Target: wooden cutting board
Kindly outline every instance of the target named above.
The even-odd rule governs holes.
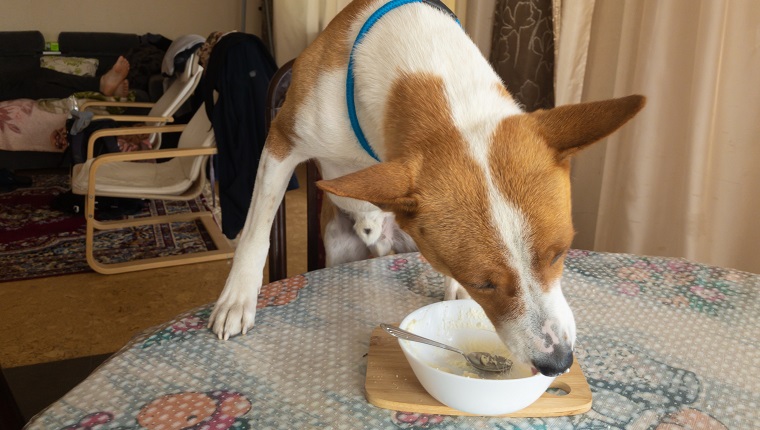
[[[372,404],[381,408],[399,411],[429,414],[452,415],[472,415],[445,406],[427,393],[414,374],[402,351],[397,339],[388,334],[382,328],[378,327],[373,330],[371,337],[365,386],[366,399]],[[550,387],[565,391],[566,395],[558,395],[545,393],[531,405],[519,411],[503,416],[508,417],[542,417],[574,415],[584,413],[591,409],[592,395],[587,381],[577,361],[575,360],[569,372],[555,379]]]

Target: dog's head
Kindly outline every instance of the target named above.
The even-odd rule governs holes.
[[[439,135],[440,141],[431,143],[419,151],[411,149],[391,160],[339,178],[318,183],[319,188],[334,194],[368,201],[395,214],[399,224],[415,241],[424,257],[440,272],[456,279],[481,306],[516,359],[528,363],[543,374],[556,376],[570,368],[576,332],[573,315],[562,293],[560,283],[565,256],[574,236],[571,217],[569,158],[573,153],[611,133],[631,118],[643,107],[644,98],[639,96],[569,106],[505,117],[488,137],[486,148],[473,148],[457,130],[446,130]]]

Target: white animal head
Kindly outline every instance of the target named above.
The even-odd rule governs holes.
[[[349,214],[354,223],[353,228],[358,237],[368,246],[375,244],[380,238],[383,232],[383,226],[387,217],[394,215],[378,210],[374,211],[366,212],[357,212]]]

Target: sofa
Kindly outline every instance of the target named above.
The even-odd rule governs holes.
[[[98,60],[96,77],[109,70],[119,56],[123,55],[130,60],[130,88],[134,90],[138,101],[156,101],[163,92],[163,78],[160,73],[160,67],[163,54],[171,41],[159,35],[148,34],[142,36],[135,34],[95,32],[61,32],[58,37],[59,57],[80,57]],[[33,74],[38,69],[45,50],[45,39],[40,31],[0,31],[0,82],[15,82]],[[68,160],[63,160],[60,153],[53,152],[21,151],[0,151],[0,168],[24,169],[53,167],[68,164]],[[59,94],[35,94],[37,99],[48,98],[64,98]],[[7,99],[2,95],[3,88],[0,84],[0,100]]]
[[[108,71],[120,55],[126,56],[135,63],[130,71],[130,82],[135,81],[134,89],[138,90],[138,97],[154,101],[162,94],[162,78],[160,74],[160,62],[171,41],[159,35],[149,34],[140,36],[136,34],[96,32],[61,32],[58,37],[60,57],[78,57],[98,59],[97,77]],[[45,39],[40,31],[0,31],[0,81],[13,81],[28,76],[35,70],[40,68],[40,61],[45,49]],[[145,64],[144,58],[154,56],[149,61],[156,64]],[[149,82],[148,86],[141,84],[144,80]],[[5,98],[0,93],[0,100]]]

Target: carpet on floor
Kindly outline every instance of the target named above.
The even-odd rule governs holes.
[[[69,178],[66,174],[46,173],[32,175],[33,183],[31,187],[18,189],[0,194],[0,282],[46,277],[91,271],[85,258],[85,221],[83,215],[58,211],[52,208],[55,198],[69,189]],[[212,240],[200,222],[183,222],[177,223],[143,226],[95,233],[95,258],[104,263],[115,263],[138,259],[198,252],[215,248]],[[144,200],[134,217],[139,217],[205,210],[203,198],[199,197],[189,201],[174,201]]]

